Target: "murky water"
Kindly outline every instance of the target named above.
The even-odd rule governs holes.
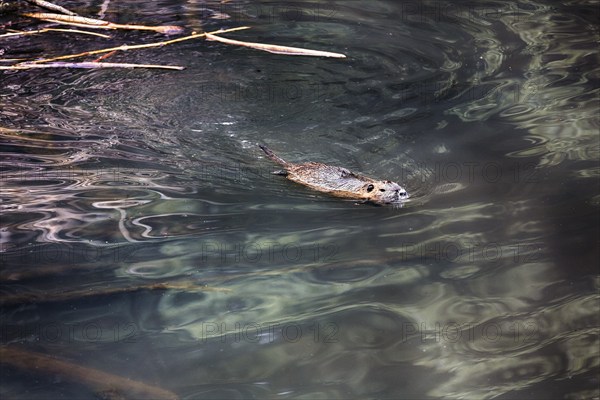
[[[113,55],[108,61],[183,65],[184,71],[128,70],[41,70],[0,72],[0,132],[2,148],[1,310],[3,354],[35,353],[154,386],[188,399],[281,398],[582,399],[599,398],[598,236],[600,196],[598,93],[598,2],[424,2],[366,1],[302,2],[214,1],[109,2],[104,17],[113,21],[186,26],[188,32],[248,25],[253,28],[226,37],[345,53],[348,59],[289,57],[199,40]],[[413,196],[403,208],[374,207],[329,197],[269,174],[276,168],[255,145],[264,142],[289,161],[321,161],[402,183]],[[2,397],[23,399],[148,397],[111,383],[93,384],[69,371],[14,361],[1,364]],[[4,58],[31,58],[71,53],[129,43],[149,43],[166,39],[150,33],[110,32],[112,39],[56,33],[0,40]],[[63,1],[63,5],[96,17],[103,2]],[[11,29],[38,26],[21,19]]]

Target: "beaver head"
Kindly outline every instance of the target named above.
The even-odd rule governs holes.
[[[362,189],[364,195],[367,200],[377,203],[384,204],[399,203],[409,198],[409,195],[405,189],[396,183],[391,181],[372,181],[372,182],[365,184]]]

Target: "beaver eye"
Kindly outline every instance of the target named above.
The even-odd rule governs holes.
[[[369,192],[373,191],[374,187],[374,185],[373,184],[369,184],[367,188],[367,192]]]
[[[380,189],[380,192],[384,192],[387,190],[384,189]]]

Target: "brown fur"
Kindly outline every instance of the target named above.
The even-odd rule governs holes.
[[[340,197],[368,201],[380,204],[387,204],[400,203],[409,197],[405,189],[393,182],[378,180],[357,174],[341,167],[331,166],[316,162],[311,162],[296,164],[285,161],[265,146],[259,145],[269,158],[285,168],[285,173],[288,179],[316,190]]]

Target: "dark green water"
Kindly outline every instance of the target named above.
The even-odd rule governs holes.
[[[227,35],[231,38],[345,53],[346,59],[289,57],[199,40],[111,56],[107,61],[183,65],[184,71],[128,70],[64,70],[0,71],[1,201],[1,344],[7,348],[37,353],[163,388],[185,399],[400,399],[587,399],[599,397],[599,216],[600,196],[598,2],[445,2],[355,1],[306,2],[210,1],[110,2],[104,18],[121,23],[172,24],[205,31],[248,25],[252,29]],[[328,197],[269,174],[275,167],[255,145],[264,142],[289,161],[320,161],[401,183],[412,195],[404,208],[374,207]],[[105,391],[70,375],[1,363],[0,396],[13,399],[111,398]],[[110,32],[112,39],[56,33],[0,40],[2,58],[35,58],[119,45],[165,40],[156,33]],[[98,16],[102,1],[66,1],[62,4],[89,16]],[[39,25],[20,18],[10,29],[32,28]],[[171,289],[151,290],[151,284],[171,284]],[[124,398],[146,397],[124,392]]]

